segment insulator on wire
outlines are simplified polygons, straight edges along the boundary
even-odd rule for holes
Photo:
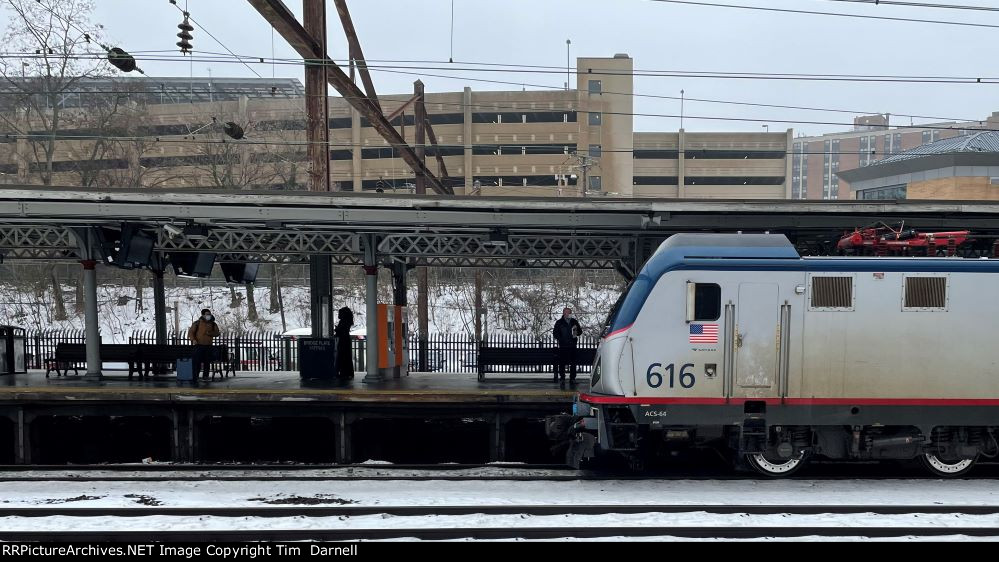
[[[123,72],[133,72],[137,67],[135,59],[128,53],[122,49],[117,47],[114,47],[108,50],[108,62]]]
[[[231,121],[223,124],[223,132],[228,136],[236,140],[242,139],[244,136],[244,131],[242,127],[236,123]]]
[[[189,13],[184,12],[184,20],[177,26],[181,30],[177,35],[181,40],[175,44],[180,48],[181,53],[185,55],[190,53],[192,50],[192,46],[190,42],[193,38],[192,34],[190,33],[194,28],[189,22]]]

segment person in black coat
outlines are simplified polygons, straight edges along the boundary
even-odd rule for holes
[[[354,367],[352,357],[352,351],[350,330],[353,325],[353,315],[351,310],[347,306],[338,310],[338,322],[335,328],[336,343],[337,347],[336,360],[336,374],[337,378],[346,379],[354,379]]]
[[[553,336],[556,342],[557,348],[556,371],[554,375],[555,382],[565,382],[565,367],[569,365],[570,383],[574,385],[576,377],[576,352],[578,337],[583,333],[580,324],[574,317],[570,308],[564,308],[562,317],[556,321],[553,330]]]

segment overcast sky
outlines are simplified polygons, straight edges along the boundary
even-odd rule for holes
[[[716,0],[725,3],[858,14],[995,24],[996,29],[753,11],[716,7],[672,4],[646,0],[454,0],[454,67],[467,68],[461,61],[565,67],[567,38],[572,40],[571,56],[608,56],[627,52],[634,60],[636,70],[997,77],[999,69],[992,69],[999,37],[999,13],[865,5],[824,0]],[[640,77],[635,80],[635,93],[687,97],[875,112],[979,120],[999,109],[999,84],[929,84]],[[446,67],[451,47],[451,0],[348,0],[366,58],[373,61],[436,61],[426,66]],[[151,76],[189,76],[192,69],[175,51],[176,33],[182,14],[166,0],[97,0],[96,21],[104,25],[108,38],[137,56],[140,66]],[[852,114],[748,107],[686,101],[685,129],[761,131],[763,123],[737,119],[764,119],[773,132],[793,126],[796,133],[816,134],[848,129]],[[271,58],[271,28],[245,0],[187,0],[193,18],[235,53]],[[565,72],[533,73],[415,70],[422,73],[428,91],[455,91],[468,84],[477,90],[522,89],[514,85],[473,82],[471,78],[535,85],[563,86]],[[372,73],[378,93],[410,93],[416,76],[383,72]],[[193,75],[250,76],[254,73],[241,64],[194,62]],[[637,97],[635,113],[677,115],[679,101]],[[347,49],[333,3],[329,1],[329,37],[332,57],[342,59]],[[638,117],[635,122],[636,131],[675,130],[680,126],[676,117]],[[261,76],[303,77],[300,65],[252,65]],[[196,27],[194,49],[221,53],[225,49]],[[273,53],[279,58],[295,58],[292,49],[278,35]],[[143,60],[141,51],[160,51],[172,61]],[[285,2],[300,16],[301,0]],[[983,0],[963,0],[961,4],[991,5]],[[909,124],[909,117],[895,117],[892,124]],[[699,120],[696,116],[722,117],[726,120]]]

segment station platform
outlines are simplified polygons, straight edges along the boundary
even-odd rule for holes
[[[148,457],[176,462],[264,462],[291,459],[295,462],[344,463],[384,458],[394,462],[426,462],[551,461],[543,423],[547,416],[570,413],[576,393],[588,390],[588,377],[580,376],[579,384],[560,386],[548,374],[495,373],[480,381],[471,373],[418,373],[364,383],[364,372],[347,381],[303,381],[297,372],[240,372],[233,376],[180,383],[173,375],[129,380],[126,373],[112,372],[98,378],[75,375],[46,377],[43,370],[0,377],[0,464],[40,464],[132,462]]]
[[[0,376],[0,402],[63,401],[224,401],[251,402],[292,401],[426,403],[571,403],[577,392],[585,392],[588,387],[588,378],[580,377],[576,385],[553,383],[549,374],[490,374],[485,381],[479,381],[474,373],[413,373],[406,376],[365,382],[365,373],[357,373],[354,379],[346,381],[303,381],[297,372],[275,371],[265,372],[241,371],[234,376],[200,379],[193,384],[180,382],[172,375],[130,379],[124,374],[107,374],[98,379],[79,375],[45,377],[44,371],[32,371],[26,374]]]

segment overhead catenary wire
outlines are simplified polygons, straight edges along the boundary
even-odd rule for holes
[[[373,71],[380,72],[420,76],[430,76],[448,79],[497,84],[515,85],[519,86],[526,85],[553,90],[561,90],[561,87],[542,84],[527,84],[522,81],[515,82],[464,76],[460,77],[422,72],[411,72],[399,70],[391,70],[373,67]],[[715,100],[699,98],[687,98],[692,101],[762,107],[768,107],[784,109],[797,109],[811,111],[828,111],[842,113],[877,113],[871,112],[838,109],[815,108],[803,106],[791,106],[775,104],[764,104],[726,100]],[[903,113],[890,113],[894,116],[924,119],[935,119],[952,121],[983,122],[979,119],[955,118],[918,115]],[[658,99],[679,99],[675,96],[634,93],[618,93],[609,91],[604,93],[610,95],[630,95],[636,97],[644,97]],[[815,124],[832,124],[853,125],[848,123],[811,122],[799,120],[782,120],[786,123]],[[922,126],[910,125],[909,128],[925,128]],[[762,119],[758,121],[775,121],[771,119]],[[417,70],[421,67],[405,67]],[[981,79],[977,79],[977,83],[982,83]]]
[[[822,76],[795,74],[783,74],[779,75],[770,75],[765,77],[769,79],[803,79],[807,78],[816,79],[827,79],[848,78],[854,80],[869,80],[873,79],[888,80],[912,80],[945,81],[952,79],[954,77],[905,77],[883,76],[868,77],[857,75],[838,75]],[[259,77],[260,75],[248,64],[242,59],[250,57],[241,56],[236,54],[207,30],[201,27],[234,58],[253,72]],[[903,5],[920,5],[926,7],[945,7],[970,9],[979,7],[939,5],[928,5],[919,3],[903,2],[891,2],[892,4]],[[740,102],[730,102],[719,100],[699,100],[692,98],[691,101],[703,101],[706,103],[738,103]],[[929,117],[895,113],[895,115],[903,117],[920,118],[935,118]],[[753,105],[760,107],[767,107],[776,104],[755,104],[743,102],[741,103],[748,106]],[[722,77],[723,73],[709,73],[710,76],[699,75],[698,77]],[[956,81],[972,81],[972,77],[958,77]],[[746,77],[747,75],[740,73],[738,76],[729,74],[723,76],[729,78],[738,77]],[[441,68],[445,70],[457,70],[478,71],[481,69],[461,69]],[[870,3],[859,0],[835,0],[844,2],[849,1],[856,3]],[[653,96],[663,99],[675,99],[675,96]],[[983,78],[974,78],[974,83],[982,83]],[[272,56],[272,70],[278,62]],[[709,4],[713,5],[724,6],[723,4],[714,4],[703,2],[697,4]],[[791,106],[775,106],[785,108],[795,108]],[[845,110],[827,110],[830,111],[849,112]],[[812,108],[801,108],[794,109],[813,110]],[[486,64],[484,63],[465,63],[468,64]],[[751,74],[751,76],[761,76],[758,74]],[[437,68],[435,67],[418,67],[421,68]],[[535,70],[545,70],[542,68],[536,68]],[[639,70],[637,75],[643,75]],[[967,121],[975,121],[972,119],[967,119]],[[671,71],[674,72],[686,72],[684,71]],[[557,71],[561,73],[561,67]],[[651,95],[645,95],[648,97],[654,97]],[[386,69],[380,69],[384,71],[389,71]],[[262,58],[255,57],[262,61]],[[988,82],[990,79],[983,79]],[[417,67],[407,67],[410,68],[419,68]],[[180,7],[175,5],[181,11]]]
[[[726,103],[750,106],[808,110],[813,111],[826,111],[826,109],[820,108],[814,108],[799,106],[782,106],[775,104],[758,104],[750,102],[738,102],[726,100],[713,100],[694,98],[688,98],[692,101],[702,101],[708,103]],[[507,82],[492,80],[486,80],[467,77],[456,77],[452,76],[430,75],[449,79],[460,80],[458,79],[497,83],[501,83],[523,85],[523,81],[513,82]],[[900,80],[925,79],[932,80],[947,79],[952,80],[956,77],[901,77],[893,76],[891,77],[876,77],[879,78],[887,78]],[[632,95],[638,97],[649,97],[663,99],[677,99],[677,96],[671,96],[648,94],[641,94],[632,93],[620,95]],[[792,123],[813,124],[837,124],[839,123],[817,122],[809,122],[798,120],[783,120],[782,122]],[[375,71],[408,74],[417,74],[396,70],[392,70],[380,68],[374,68]],[[934,117],[913,115],[901,113],[895,113],[896,116],[915,118],[936,118]],[[980,120],[968,119],[938,118],[957,121],[980,122]],[[561,89],[560,87],[532,84],[532,87],[540,87],[554,89]],[[415,70],[429,67],[406,66],[402,67],[392,67],[395,68],[404,68]],[[801,78],[806,77],[815,77],[812,75],[806,75],[796,74],[794,75],[781,75],[784,76],[792,76]],[[837,109],[835,110],[830,109],[829,111],[855,113],[854,111]],[[860,75],[838,75],[844,78],[856,78]],[[961,81],[970,81],[970,78],[957,78]],[[240,57],[230,52],[230,56],[238,59]],[[560,67],[557,71],[553,69],[550,71],[561,73],[562,69]],[[519,65],[522,66],[528,66],[533,68],[538,65]],[[767,119],[759,121],[779,121],[772,119]],[[464,69],[468,71],[478,71],[478,69]],[[605,92],[605,93],[613,96],[614,92]],[[468,63],[471,64],[491,64],[489,63]],[[500,71],[508,71],[508,69],[497,69]],[[909,127],[926,128],[922,126],[917,127],[913,125]],[[976,79],[976,82],[981,83],[981,79]],[[419,75],[428,75],[425,73],[419,73]],[[647,114],[634,114],[637,115],[649,115]],[[866,78],[875,78],[873,77],[863,77]],[[301,64],[299,61],[295,64]],[[845,122],[844,125],[850,125]]]
[[[778,109],[789,109],[814,112],[858,114],[882,114],[881,112],[835,108],[787,105],[704,98],[685,97],[685,101]],[[522,111],[529,109],[516,104],[533,103],[552,103],[551,99],[539,99],[520,97],[514,104],[503,104],[496,102],[486,102],[467,104],[468,107],[484,109],[509,109],[515,111]],[[81,94],[117,96],[138,95],[150,95],[159,93],[159,90],[129,90],[125,89],[101,90],[79,89],[81,90],[61,90],[60,94]],[[983,123],[982,119],[935,116],[909,114],[897,112],[886,112],[894,117],[904,117],[942,121],[972,123]],[[231,95],[259,95],[258,91],[235,88],[227,88],[223,93]],[[632,96],[659,99],[679,100],[681,96],[633,93]],[[448,105],[466,107],[464,103],[428,100],[427,105]],[[0,91],[0,95],[31,95],[18,91]],[[382,96],[383,101],[391,103],[390,96]],[[343,96],[338,99],[350,100],[351,96]],[[309,94],[303,94],[294,98],[306,98]],[[574,108],[554,108],[576,111]],[[288,97],[282,93],[282,99]],[[604,92],[613,95],[615,92]]]
[[[828,73],[794,73],[682,70],[640,70],[625,71],[601,68],[582,70],[577,68],[575,73],[596,76],[624,76],[641,77],[764,80],[868,82],[909,83],[934,83],[999,84],[999,76],[891,75],[842,74]],[[452,67],[443,62],[434,66],[369,64],[367,68],[385,71],[418,70],[429,70],[455,72],[507,73],[514,74],[545,74],[558,75],[564,73],[566,69],[536,65],[511,65],[495,63],[499,68]],[[279,64],[287,66],[306,66],[312,59],[279,59],[271,61],[266,57],[224,56],[215,55],[199,58],[195,57],[195,62],[230,64]],[[182,59],[174,57],[147,57],[143,60],[158,62],[185,62],[193,57]],[[80,59],[97,58],[97,54],[70,55],[66,58]],[[530,85],[522,81],[508,82],[517,86]],[[40,56],[33,53],[23,54],[24,59]],[[450,79],[464,79],[456,76],[438,76]],[[459,63],[454,64],[482,64],[486,63]],[[554,88],[554,85],[543,85],[547,88]]]
[[[99,41],[96,34],[83,29],[69,18],[65,17],[49,6],[45,4],[40,0],[36,0],[37,4],[54,16],[82,34],[86,43],[94,42],[106,52],[100,55],[99,60],[104,60],[126,72],[136,71],[140,74],[147,75],[144,71],[136,65],[133,56],[119,48],[111,47]],[[8,1],[19,14],[26,25],[32,29],[32,33],[35,34],[34,28],[26,14],[20,10],[12,0]],[[74,57],[61,54],[65,58],[69,59]],[[45,43],[42,39],[36,35],[40,42]],[[122,66],[127,62],[128,66]]]
[[[863,4],[881,6],[898,6],[937,9],[961,10],[966,11],[976,11],[999,12],[999,7],[945,4],[894,0],[824,0],[827,1],[841,3]]]
[[[816,15],[834,17],[915,23],[995,29],[999,28],[999,24],[990,24],[978,22],[971,22],[888,16],[810,10],[749,5],[733,4],[692,0],[645,0],[653,2],[668,4],[723,8],[803,15]]]
[[[394,150],[393,145],[370,145],[345,142],[301,141],[254,139],[229,140],[212,138],[185,138],[193,135],[129,136],[45,134],[33,134],[5,133],[0,138],[11,140],[51,139],[71,141],[91,141],[96,140],[183,144],[218,144],[260,146],[306,147],[313,143],[327,145],[332,148],[349,149]],[[708,149],[698,149],[688,148],[683,152],[692,156],[687,159],[704,159],[697,156],[715,151],[738,153],[765,153],[780,154],[783,158],[799,155],[849,155],[892,156],[900,152],[888,153],[876,150],[856,151],[797,151],[777,148],[767,149],[754,148]],[[564,148],[568,143],[556,143],[536,144],[524,142],[512,142],[510,143],[475,143],[470,145],[440,143],[436,145],[409,143],[410,147],[454,149],[475,148],[497,149],[522,147],[539,148]],[[602,153],[630,153],[646,151],[665,152],[678,152],[677,149],[646,146],[627,148],[608,147],[600,149]],[[535,154],[535,156],[559,156],[567,153]],[[386,160],[402,157],[397,154],[389,157],[376,158]],[[765,158],[747,158],[727,158],[737,160],[756,160]],[[495,154],[494,156],[517,156],[517,154]],[[199,156],[198,154],[182,154],[176,156]],[[586,151],[578,149],[567,154]],[[666,157],[661,159],[669,160],[677,157]],[[200,156],[212,156],[207,153]],[[541,164],[545,166],[556,164]],[[463,156],[453,155],[458,158]]]

